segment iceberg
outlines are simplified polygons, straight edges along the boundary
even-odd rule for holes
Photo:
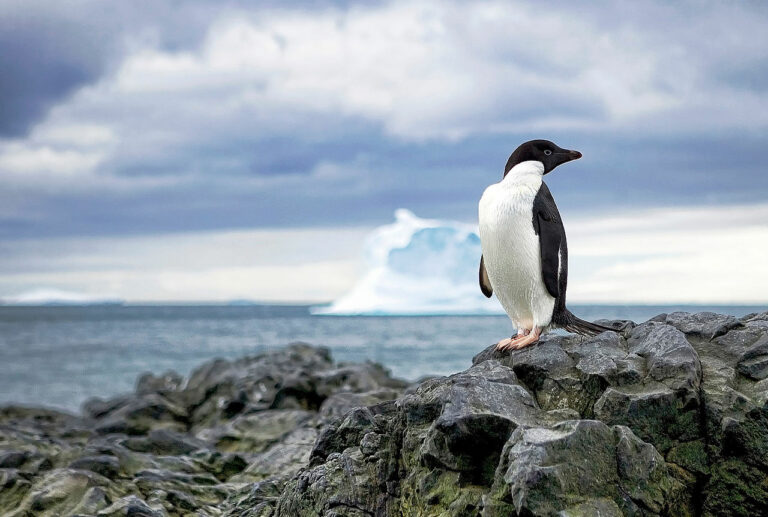
[[[341,315],[387,315],[504,314],[497,301],[484,298],[478,286],[478,270],[481,253],[480,240],[475,226],[455,221],[421,219],[405,208],[395,211],[395,222],[375,229],[367,238],[364,245],[366,272],[352,290],[327,306],[313,307],[312,314]]]

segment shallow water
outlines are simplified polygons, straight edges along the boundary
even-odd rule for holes
[[[362,361],[368,359],[384,364],[397,376],[413,380],[426,375],[452,373],[469,367],[473,355],[514,331],[506,316],[351,317],[310,315],[307,306],[119,306],[79,307],[0,307],[0,404],[12,403],[55,407],[76,411],[84,400],[92,396],[106,397],[131,390],[138,375],[146,370],[157,373],[173,369],[185,375],[204,361],[216,357],[233,358],[283,346],[292,341],[302,341],[330,347],[335,359],[341,361]],[[767,307],[617,306],[574,306],[570,310],[584,319],[629,319],[640,322],[663,312],[708,310],[740,316],[753,312],[765,311]]]

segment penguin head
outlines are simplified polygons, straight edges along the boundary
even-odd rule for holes
[[[580,158],[582,155],[580,152],[561,148],[551,141],[538,139],[526,142],[520,145],[510,156],[505,167],[504,176],[516,165],[522,162],[529,161],[540,161],[544,166],[544,174],[551,172],[554,168],[563,163]]]

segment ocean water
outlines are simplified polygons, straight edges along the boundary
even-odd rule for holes
[[[204,361],[217,357],[234,358],[278,348],[296,340],[327,346],[337,361],[378,361],[398,376],[412,381],[426,375],[449,374],[467,368],[475,354],[512,332],[512,325],[505,316],[312,316],[308,306],[116,306],[0,307],[0,404],[40,405],[74,411],[90,396],[106,397],[132,390],[137,376],[146,371],[158,373],[171,369],[185,375]],[[768,310],[768,307],[618,306],[574,306],[570,309],[584,319],[629,319],[640,323],[662,312],[709,310],[738,316]]]

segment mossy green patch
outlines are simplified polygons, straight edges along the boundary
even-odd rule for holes
[[[18,507],[25,496],[31,487],[31,483],[22,476],[14,469],[2,469],[0,472],[0,514],[6,515]]]
[[[487,488],[475,485],[462,484],[459,472],[424,467],[406,479],[402,488],[401,504],[400,511],[402,515],[427,516],[437,515],[454,516],[477,516],[483,493]]]
[[[706,444],[700,439],[695,441],[682,443],[670,449],[667,458],[668,462],[673,463],[698,476],[709,474],[709,468]]]
[[[768,415],[763,408],[758,408],[749,412],[742,421],[735,423],[726,427],[723,438],[723,455],[743,457],[746,462],[759,467],[768,468]]]
[[[704,511],[705,515],[714,515],[745,516],[768,515],[768,477],[765,472],[736,460],[728,460],[712,466],[712,475],[708,485],[705,489],[705,496]]]

